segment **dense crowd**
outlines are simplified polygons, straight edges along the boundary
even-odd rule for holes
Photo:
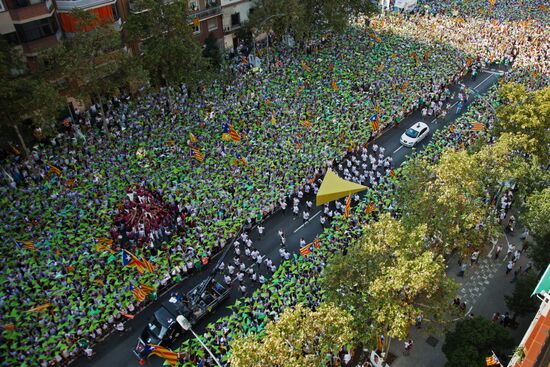
[[[355,194],[353,198],[354,204],[349,218],[344,215],[344,200],[337,201],[337,208],[330,225],[319,235],[320,246],[305,256],[294,254],[292,258],[283,262],[272,276],[255,290],[251,297],[240,300],[232,307],[233,313],[208,326],[209,331],[202,335],[204,341],[215,353],[220,360],[227,361],[229,354],[228,344],[235,338],[253,333],[261,334],[267,322],[277,320],[280,313],[286,308],[302,303],[311,308],[317,307],[324,298],[319,283],[319,277],[329,257],[334,253],[344,251],[348,246],[361,237],[365,225],[382,213],[389,213],[395,216],[398,209],[396,201],[396,184],[399,179],[399,168],[397,176],[392,176],[387,172],[379,178],[361,198]],[[491,111],[478,101],[473,103],[465,114],[447,129],[438,130],[420,156],[435,163],[443,151],[450,148],[467,147],[478,139],[488,142],[492,139],[485,131],[472,131],[469,126],[472,121],[481,121],[490,129],[493,117]],[[369,163],[369,156],[378,155],[381,147],[374,145],[367,147],[357,147],[342,159],[343,165],[337,169],[339,175],[344,176],[346,171],[352,172],[350,179],[359,182],[364,172],[373,172],[373,165]],[[201,345],[195,340],[189,339],[179,349],[182,355],[183,366],[195,366],[201,363],[205,366],[213,366],[213,360],[205,354]],[[339,356],[334,356],[326,366],[340,365],[335,363]],[[373,204],[375,208],[372,212],[366,208]],[[361,166],[367,161],[367,171]]]
[[[513,63],[512,80],[547,84],[549,67],[548,28],[534,20],[515,25],[506,18],[500,23],[481,18],[457,20],[440,13],[436,16],[395,17],[376,20],[373,31],[352,28],[340,36],[327,35],[306,53],[275,47],[272,71],[257,74],[242,71],[231,85],[215,83],[207,88],[169,88],[140,98],[120,97],[86,111],[77,111],[76,120],[67,124],[65,132],[34,149],[29,159],[18,158],[3,162],[2,205],[0,235],[2,242],[2,291],[0,300],[3,364],[38,365],[61,363],[80,352],[82,345],[101,339],[126,314],[133,314],[141,305],[132,298],[130,283],[138,281],[136,270],[122,266],[118,252],[124,247],[153,263],[157,271],[140,276],[139,281],[162,287],[199,267],[244,225],[259,221],[322,172],[329,161],[342,159],[348,149],[365,143],[374,133],[368,118],[378,112],[381,128],[401,120],[410,110],[430,105],[446,86],[462,76],[467,67],[479,69],[493,62]],[[234,306],[236,313],[214,325],[208,339],[223,350],[231,333],[262,329],[262,316],[274,319],[282,308],[300,301],[313,305],[319,301],[316,278],[302,275],[317,272],[337,241],[350,241],[360,223],[346,224],[344,219],[334,219],[350,231],[327,231],[320,240],[325,249],[314,255],[284,263],[262,287],[257,299]],[[457,128],[431,143],[434,156],[445,146],[469,139],[469,133]],[[377,189],[381,208],[390,208],[392,179],[383,174]],[[224,126],[232,125],[242,141],[223,140]],[[112,251],[95,251],[98,239],[113,238]],[[200,149],[204,159],[197,159],[191,147]],[[199,349],[188,346],[194,359]],[[291,283],[296,293],[286,291]]]

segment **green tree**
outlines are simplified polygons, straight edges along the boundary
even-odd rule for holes
[[[209,59],[213,66],[218,70],[222,63],[222,56],[219,48],[217,42],[215,35],[211,31],[205,40],[204,48],[202,54],[205,57]]]
[[[484,244],[495,233],[496,229],[490,206],[486,203],[488,194],[482,182],[482,172],[480,163],[475,161],[475,157],[463,151],[447,151],[443,153],[439,162],[435,165],[419,157],[409,162],[404,169],[403,179],[399,182],[398,199],[403,212],[402,220],[410,228],[414,228],[425,223],[427,227],[427,234],[434,249],[441,254],[447,254],[456,249],[462,253],[467,254],[472,245],[477,246]]]
[[[538,277],[533,271],[519,277],[515,285],[514,290],[511,296],[505,295],[505,301],[509,310],[513,312],[513,317],[514,321],[518,316],[524,316],[537,310],[539,305],[538,299],[534,296],[532,294],[538,282]]]
[[[447,333],[442,349],[447,358],[446,367],[486,367],[485,358],[491,356],[493,351],[499,356],[503,356],[508,354],[513,346],[514,342],[507,329],[482,317],[477,317],[472,319],[466,319],[458,322],[454,331]]]
[[[527,198],[525,206],[520,218],[529,230],[534,240],[530,245],[529,252],[530,256],[533,261],[536,268],[540,270],[544,270],[550,262],[550,188],[547,188],[533,193]]]
[[[235,339],[230,345],[231,353],[229,360],[231,365],[235,367],[264,367],[276,365],[282,367],[315,367],[325,365],[327,361],[327,353],[337,354],[343,346],[350,346],[356,336],[351,326],[352,316],[348,313],[331,304],[321,304],[319,308],[313,311],[299,303],[294,309],[288,308],[282,313],[277,321],[267,324],[264,335],[251,334],[245,337]]]
[[[40,75],[30,74],[23,62],[23,56],[15,51],[4,39],[0,39],[0,121],[3,129],[14,129],[25,156],[28,156],[29,152],[24,138],[21,133],[20,128],[27,120],[31,120],[34,125],[41,128],[45,132],[55,132],[55,120],[63,105],[63,100],[54,86]]]
[[[456,284],[446,277],[443,256],[433,253],[426,245],[426,226],[420,226],[412,230],[407,229],[402,223],[385,214],[376,222],[369,224],[364,230],[364,235],[360,241],[349,248],[346,255],[336,255],[330,259],[322,275],[322,286],[327,300],[350,312],[354,317],[354,327],[361,342],[372,346],[379,334],[402,339],[407,336],[410,326],[414,324],[416,317],[422,313],[428,327],[434,321],[440,323],[456,290]]]
[[[309,38],[319,32],[330,30],[342,32],[354,16],[363,15],[370,16],[376,12],[376,6],[367,0],[327,0],[323,1],[311,0],[260,0],[255,10],[250,17],[250,26],[262,32],[272,30],[277,34],[282,35],[290,32],[296,39],[300,40]],[[266,21],[271,16],[275,14],[283,14],[284,16],[272,18]]]
[[[51,50],[47,56],[49,61],[51,76],[63,79],[66,93],[86,103],[90,101],[99,102],[103,107],[103,102],[106,97],[117,94],[120,89],[125,89],[134,84],[140,84],[144,75],[138,66],[124,50],[120,34],[109,23],[100,23],[95,16],[82,10],[76,9],[72,14],[77,18],[78,29],[74,36],[66,40]]]
[[[208,61],[201,56],[201,47],[192,32],[188,10],[188,5],[186,1],[178,0],[166,3],[159,0],[138,0],[135,5],[137,10],[130,15],[128,20],[124,26],[128,41],[139,49],[137,53],[152,82],[156,85],[187,83],[192,84],[204,78],[209,68]]]
[[[530,144],[526,147],[528,153],[539,156],[542,164],[547,165],[550,161],[550,153],[548,148],[550,145],[550,134],[547,133],[550,129],[550,87],[535,91],[529,92],[524,85],[511,83],[502,85],[499,90],[499,97],[502,103],[497,110],[497,118],[495,122],[495,129],[498,135],[506,132],[517,134],[524,134],[528,136]]]

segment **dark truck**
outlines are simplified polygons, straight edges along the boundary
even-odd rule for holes
[[[144,357],[143,352],[147,344],[161,345],[166,347],[172,344],[184,331],[176,321],[177,315],[182,315],[193,325],[227,298],[229,297],[229,290],[215,280],[209,278],[205,279],[210,283],[203,292],[204,282],[199,284],[194,288],[185,296],[178,293],[173,293],[170,299],[162,303],[161,307],[155,311],[153,317],[150,319],[138,340],[134,353],[140,358]],[[190,300],[194,299],[198,300],[191,306]]]
[[[153,317],[150,319],[138,340],[137,346],[133,350],[134,354],[140,358],[144,358],[144,351],[147,344],[159,345],[167,347],[175,341],[184,331],[180,325],[176,321],[177,316],[182,315],[193,325],[213,310],[226,299],[230,296],[230,290],[214,279],[216,275],[220,265],[221,264],[241,232],[240,230],[232,241],[224,250],[218,262],[207,278],[196,286],[189,292],[185,294],[174,292],[169,300],[163,302],[160,308],[155,311]]]

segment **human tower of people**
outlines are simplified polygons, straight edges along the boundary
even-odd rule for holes
[[[348,148],[363,144],[375,133],[368,119],[377,112],[381,129],[414,109],[429,103],[446,85],[461,76],[466,66],[485,66],[491,61],[525,61],[511,77],[536,78],[538,85],[548,83],[548,43],[531,44],[524,32],[509,32],[509,39],[498,36],[503,28],[490,27],[481,39],[473,28],[438,21],[440,15],[409,20],[386,18],[375,32],[352,28],[340,36],[330,35],[310,54],[276,48],[273,71],[255,75],[242,72],[231,86],[219,84],[190,93],[186,88],[166,90],[135,99],[112,100],[102,117],[96,108],[80,113],[64,134],[34,149],[30,158],[5,161],[3,167],[1,230],[3,265],[1,316],[3,363],[34,366],[61,363],[80,353],[83,345],[98,340],[126,315],[132,315],[142,303],[134,299],[130,288],[141,283],[157,289],[198,268],[245,224],[262,218],[299,189],[322,174],[327,161],[341,160]],[[257,302],[246,299],[235,307],[236,313],[214,325],[206,338],[224,357],[229,338],[251,330],[260,330],[263,318],[275,319],[278,312],[298,301],[314,305],[319,302],[317,278],[302,275],[318,272],[330,250],[349,240],[359,224],[336,218],[339,230],[329,229],[320,237],[321,248],[316,255],[284,262],[271,279],[265,281]],[[391,207],[392,178],[383,174],[376,189],[356,209],[375,201],[380,211]],[[409,22],[431,22],[435,19],[436,27],[454,35],[450,45],[439,37],[415,39]],[[120,252],[123,247],[154,265],[154,269],[141,275],[133,268],[123,266]],[[471,134],[457,128],[431,145],[435,157],[446,145],[467,142]],[[126,220],[123,225],[114,219],[128,216],[135,207],[155,225],[145,232],[145,221]],[[189,341],[181,350],[188,353],[187,361],[201,359],[201,348]],[[154,212],[141,204],[154,201],[157,214],[164,208],[171,215],[152,218]],[[349,177],[365,170],[354,162]],[[535,18],[528,25],[546,31]],[[233,139],[224,134],[230,124],[234,130]],[[462,50],[461,43],[482,46]],[[286,292],[291,286],[303,291]],[[105,119],[109,134],[101,128]],[[507,46],[516,44],[516,52]]]

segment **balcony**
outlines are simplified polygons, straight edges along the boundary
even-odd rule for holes
[[[92,7],[96,7],[100,5],[107,4],[112,4],[116,2],[116,0],[61,0],[57,0],[56,2],[58,11],[70,11],[75,8],[86,9]]]
[[[22,23],[32,19],[49,16],[53,13],[54,9],[53,4],[51,0],[47,0],[29,1],[22,0],[15,3],[20,7],[16,7],[9,10],[12,19],[14,23]]]
[[[221,14],[221,6],[219,5],[215,5],[217,6],[212,6],[212,7],[197,11],[190,11],[190,21],[197,18],[202,19],[217,15],[217,14]]]
[[[34,55],[45,49],[53,46],[58,43],[60,39],[62,34],[60,30],[55,34],[32,41],[23,43],[21,44],[25,55]]]

